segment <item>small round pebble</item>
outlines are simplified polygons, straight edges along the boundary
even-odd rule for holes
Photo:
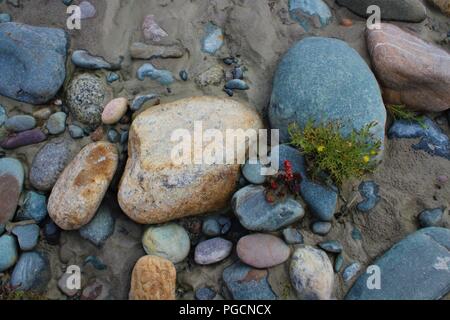
[[[228,217],[224,216],[217,217],[215,216],[213,217],[207,217],[204,221],[202,226],[202,230],[203,234],[208,235],[206,236],[214,237],[228,233],[231,227],[231,221]]]
[[[5,127],[10,131],[17,132],[21,132],[25,131],[30,130],[36,127],[36,121],[34,117],[27,115],[18,115],[8,118],[5,122]]]
[[[230,255],[233,245],[230,241],[229,241],[219,237],[204,241],[198,244],[195,250],[195,262],[200,265],[208,265],[216,263],[222,261]]]
[[[108,140],[112,143],[116,143],[120,141],[120,134],[114,129],[109,129],[107,133]]]
[[[336,257],[334,265],[334,271],[337,273],[339,273],[342,269],[344,261],[343,255],[341,254],[340,254]]]
[[[327,222],[322,222],[318,221],[320,222],[315,222],[312,226],[312,232],[318,235],[324,236],[330,232],[332,226],[331,223]]]
[[[180,71],[179,75],[181,80],[186,81],[188,80],[188,74],[185,70],[181,70],[183,71]]]
[[[128,99],[121,97],[122,98],[118,98],[114,99],[107,104],[104,109],[102,113],[102,122],[107,125],[112,125],[118,123],[122,117],[126,114],[128,107]]]
[[[435,227],[440,226],[443,216],[444,212],[442,208],[435,208],[437,209],[426,210],[420,213],[419,218],[420,225],[424,228],[429,227]]]
[[[237,253],[240,259],[246,264],[259,269],[269,268],[283,263],[288,260],[290,253],[290,248],[279,238],[275,236],[267,234],[253,234],[242,237],[237,244]]]
[[[120,79],[120,77],[117,73],[113,72],[112,72],[108,74],[107,78],[107,82],[110,84]]]
[[[190,239],[188,234],[182,226],[174,223],[170,223],[159,226],[151,226],[145,231],[142,239],[143,247],[147,254],[154,255],[164,258],[174,263],[178,263],[184,260],[188,256],[190,249]]]
[[[361,269],[361,267],[360,263],[356,262],[355,262],[345,268],[342,275],[345,282],[348,282],[354,278],[358,273]]]
[[[69,129],[70,136],[74,139],[80,139],[84,137],[84,133],[83,129],[78,126],[74,125],[69,125],[68,129]]]
[[[241,171],[243,175],[250,183],[258,185],[264,184],[266,180],[266,176],[261,173],[263,167],[259,162],[255,164],[251,163],[250,164],[248,160],[247,163],[243,166]]]
[[[67,114],[63,112],[58,112],[51,115],[48,120],[46,126],[50,134],[55,135],[61,134],[65,131],[66,125]]]

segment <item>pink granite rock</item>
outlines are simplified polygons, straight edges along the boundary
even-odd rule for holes
[[[403,104],[413,110],[429,112],[439,112],[450,108],[450,54],[445,50],[422,40],[411,32],[403,30],[393,24],[381,23],[381,29],[367,30],[367,45],[377,77],[383,88],[384,103],[395,104]]]
[[[120,121],[121,118],[126,114],[128,106],[128,101],[126,98],[120,97],[122,98],[118,98],[114,99],[107,104],[104,109],[102,115],[102,122],[107,125],[111,125],[115,124]]]
[[[290,257],[290,249],[280,238],[267,234],[251,234],[240,239],[237,245],[237,253],[239,257],[244,263],[257,268],[269,268],[284,263]]]

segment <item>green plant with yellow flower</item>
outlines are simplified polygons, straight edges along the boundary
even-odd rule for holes
[[[368,173],[373,172],[376,167],[377,161],[377,156],[380,152],[382,146],[381,141],[377,140],[371,132],[371,130],[377,123],[371,123],[359,130],[354,130],[347,136],[342,135],[341,130],[342,126],[338,123],[328,123],[323,125],[315,126],[313,121],[309,121],[302,131],[296,124],[292,124],[289,128],[289,132],[291,139],[291,144],[296,147],[304,154],[308,164],[308,171],[313,178],[321,177],[324,174],[330,177],[337,185],[341,185],[345,180],[353,178],[359,178]]]

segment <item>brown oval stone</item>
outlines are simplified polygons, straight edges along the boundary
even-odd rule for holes
[[[203,131],[210,129],[217,129],[226,137],[226,129],[262,129],[262,122],[257,112],[248,106],[230,99],[209,97],[195,97],[181,100],[151,108],[140,114],[133,122],[130,130],[129,143],[129,157],[126,168],[119,187],[118,198],[121,208],[130,218],[139,223],[146,224],[152,224],[161,223],[191,215],[201,214],[214,211],[226,206],[235,190],[240,172],[240,164],[204,164],[185,163],[179,164],[173,161],[172,156],[175,149],[180,143],[179,137],[173,140],[173,134],[178,129],[183,129],[194,141],[194,123],[201,122]],[[242,152],[246,150],[246,145],[239,145],[236,152]]]
[[[284,263],[290,257],[290,249],[280,238],[267,234],[251,234],[240,239],[237,245],[237,253],[240,259],[245,263],[251,266],[262,269],[265,268],[269,268]]]
[[[340,23],[342,26],[347,27],[351,27],[353,25],[353,21],[352,20],[347,18],[343,18]]]
[[[115,124],[120,121],[120,119],[124,116],[127,111],[128,105],[128,101],[126,98],[120,97],[122,98],[118,98],[114,99],[107,104],[104,109],[102,115],[102,121],[104,124],[111,125]]]
[[[369,53],[378,78],[383,88],[384,101],[391,104],[403,104],[414,110],[429,112],[440,112],[450,108],[450,54],[437,46],[424,41],[411,32],[403,30],[393,24],[381,23],[381,29],[367,30],[367,41]]]
[[[147,255],[139,259],[132,272],[131,285],[129,296],[129,300],[175,300],[176,278],[176,270],[172,262],[160,257]]]
[[[50,216],[58,226],[65,230],[73,230],[78,229],[90,222],[97,210],[105,194],[118,165],[118,154],[117,149],[113,144],[106,142],[92,143],[83,148],[79,153],[65,169],[58,179],[50,195],[48,205],[48,211]]]

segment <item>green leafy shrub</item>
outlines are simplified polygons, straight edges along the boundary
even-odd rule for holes
[[[315,126],[310,120],[302,131],[294,124],[289,127],[289,132],[291,139],[291,144],[299,149],[305,156],[308,166],[308,171],[315,180],[324,175],[332,179],[337,185],[341,185],[345,180],[353,178],[359,178],[366,174],[374,171],[377,162],[376,157],[379,153],[381,149],[381,141],[375,139],[370,130],[377,124],[372,122],[360,130],[353,130],[348,137],[341,134],[342,126],[338,123],[328,123],[323,125]]]
[[[422,127],[426,127],[425,121],[423,116],[421,116],[417,113],[409,110],[403,105],[386,105],[387,109],[389,113],[394,119],[395,120],[404,120],[411,121],[419,123]]]

